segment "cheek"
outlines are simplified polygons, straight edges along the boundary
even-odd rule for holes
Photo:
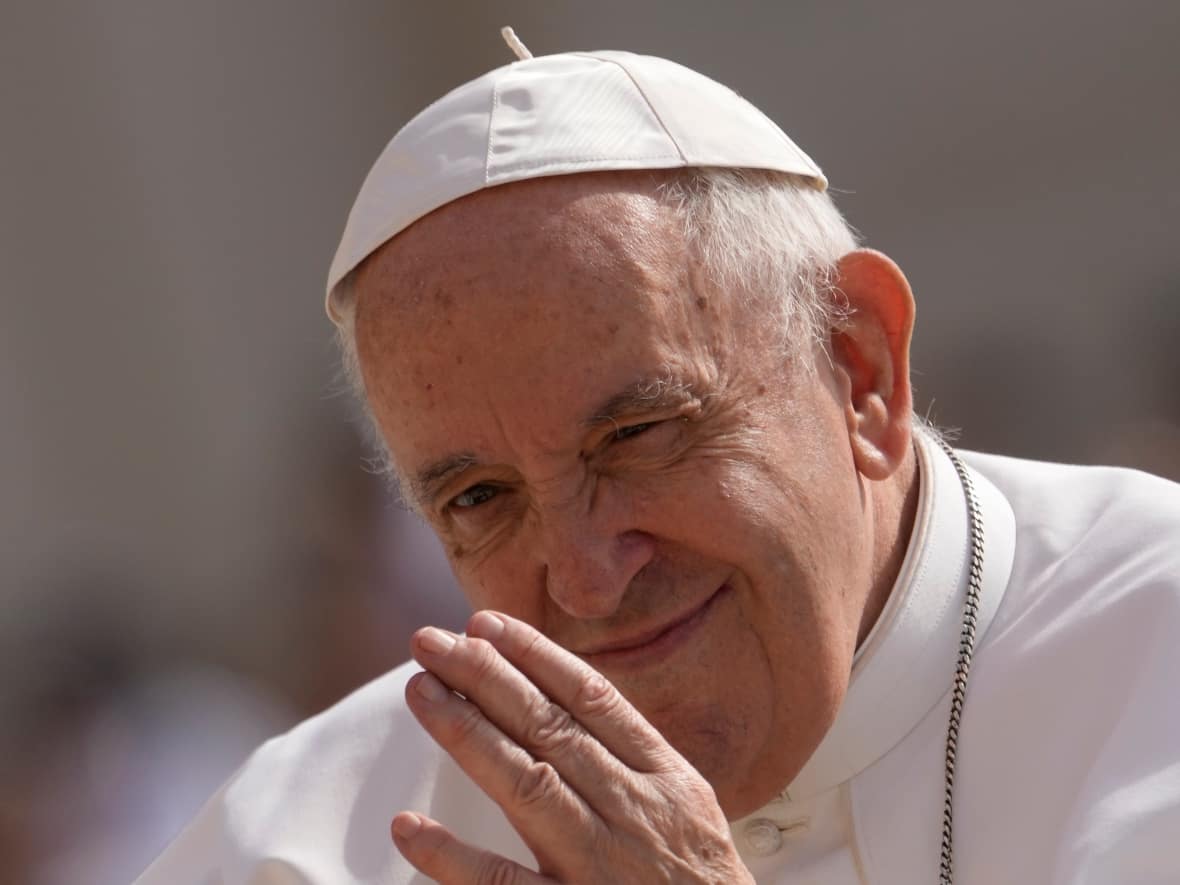
[[[719,557],[743,568],[781,561],[785,550],[788,562],[812,542],[814,515],[804,486],[774,463],[752,453],[744,453],[738,457],[707,457],[695,461],[659,494],[653,494],[644,502],[652,506],[644,509],[654,518],[661,517]]]
[[[452,568],[460,587],[472,610],[492,609],[522,620],[544,632],[544,617],[545,607],[544,588],[539,570],[530,569],[532,557],[507,550],[499,550],[477,561],[457,562],[452,558]]]
[[[772,442],[772,451],[798,451],[799,458],[772,460],[764,455],[715,463],[698,473],[695,483],[703,491],[692,506],[681,506],[678,519],[695,521],[692,531],[704,552],[737,568],[752,586],[744,603],[752,625],[765,624],[769,632],[797,637],[778,664],[790,667],[801,655],[842,657],[846,649],[846,630],[868,580],[870,552],[865,540],[860,486],[853,466],[843,460],[844,452],[815,448],[810,451],[787,440]],[[798,647],[800,641],[810,644],[807,650]],[[839,661],[824,661],[838,668]]]

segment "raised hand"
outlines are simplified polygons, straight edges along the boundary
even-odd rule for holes
[[[392,830],[396,846],[419,871],[445,885],[509,885],[544,882],[579,883],[753,883],[732,844],[728,824],[709,785],[599,672],[522,622],[498,613],[480,612],[471,617],[466,638],[428,626],[414,635],[413,654],[427,672],[411,678],[405,695],[410,708],[429,734],[500,807],[536,857],[537,872],[457,839],[442,824],[415,812],[402,812],[393,819]]]

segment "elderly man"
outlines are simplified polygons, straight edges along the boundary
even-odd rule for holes
[[[777,127],[729,90],[673,63],[619,52],[531,57],[457,88],[407,124],[379,159],[360,193],[329,279],[329,309],[406,499],[436,530],[475,613],[464,636],[426,626],[413,639],[414,660],[258,751],[141,881],[148,883],[390,883],[431,879],[446,883],[596,882],[969,883],[1159,883],[1180,881],[1180,642],[1180,491],[1171,483],[1127,471],[1048,465],[953,451],[912,418],[908,353],[915,306],[904,275],[886,256],[860,248],[826,193],[822,172]]]

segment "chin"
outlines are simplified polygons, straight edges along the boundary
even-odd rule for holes
[[[693,761],[694,765],[710,784],[727,819],[736,820],[754,812],[778,796],[786,789],[802,767],[802,762],[779,767],[786,760],[776,759],[764,762],[732,754],[728,757],[712,758],[699,765]]]
[[[759,730],[759,719],[724,718],[724,711],[718,709],[714,717],[696,718],[689,722],[656,716],[651,720],[674,748],[684,756],[711,786],[727,819],[736,820],[757,810],[786,790],[810,757],[835,718],[834,706],[829,717],[817,716],[803,732],[789,733],[790,729],[775,728],[766,723],[767,729]]]
[[[723,810],[730,819],[742,816],[743,812],[734,813],[732,809],[743,807],[750,801],[748,794],[765,779],[749,777],[756,770],[748,742],[745,738],[746,730],[723,719],[719,710],[717,717],[693,722],[671,721],[666,717],[654,716],[650,720],[666,739],[705,779],[713,789]],[[751,806],[750,811],[755,809],[781,791],[781,786],[769,793],[766,799]]]

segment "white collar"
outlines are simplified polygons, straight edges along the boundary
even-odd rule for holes
[[[919,475],[919,503],[906,555],[884,610],[857,653],[848,690],[833,725],[786,792],[792,800],[808,798],[836,787],[870,766],[900,742],[952,687],[969,576],[969,551],[966,499],[953,463],[935,442],[920,430],[914,433]],[[984,544],[981,600],[977,620],[976,642],[982,641],[1007,587],[1015,550],[1015,515],[1001,492],[977,472],[968,468],[981,512]]]

